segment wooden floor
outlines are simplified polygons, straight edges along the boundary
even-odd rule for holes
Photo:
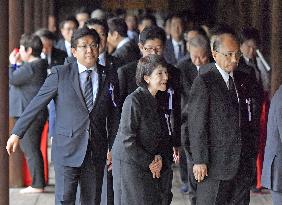
[[[10,205],[54,205],[54,186],[48,186],[45,193],[41,194],[34,194],[24,195],[19,193],[20,189],[10,189]],[[180,182],[179,174],[178,170],[175,170],[174,173],[173,188],[172,190],[174,195],[172,205],[190,205],[189,201],[188,200],[188,196],[179,192]],[[262,194],[251,194],[251,201],[250,205],[272,205],[270,193],[264,190]]]

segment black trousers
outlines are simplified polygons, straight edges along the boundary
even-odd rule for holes
[[[20,141],[20,145],[21,149],[24,153],[30,172],[32,179],[32,185],[30,185],[34,188],[44,188],[45,186],[44,171],[44,165],[42,153],[40,149],[41,141],[41,137],[45,122],[46,122],[47,118],[47,111],[43,112],[40,112],[32,123],[31,125],[26,132],[24,136]],[[19,118],[15,118],[16,121]]]
[[[187,159],[185,151],[183,145],[180,150],[180,158],[179,162],[180,172],[180,177],[183,184],[187,184],[188,182],[188,176],[187,163]]]
[[[218,180],[208,177],[204,181],[197,184],[196,199],[196,204],[199,205],[249,205],[250,201],[250,188],[252,184],[252,177],[254,167],[252,161],[247,161],[243,162],[241,161],[237,173],[231,180]]]
[[[71,167],[65,166],[55,163],[54,162],[56,184],[55,189],[55,199],[56,205],[74,205],[75,203],[78,184],[80,185],[80,199],[81,205],[100,205],[103,179],[103,174],[105,163],[94,162],[94,161],[91,157],[91,152],[89,147],[84,160],[80,167]]]

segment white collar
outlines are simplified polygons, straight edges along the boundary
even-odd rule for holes
[[[172,43],[174,47],[178,46],[179,45],[183,46],[184,44],[183,40],[182,40],[178,42],[173,39],[172,38]]]
[[[71,48],[71,43],[65,40],[65,46]]]
[[[77,61],[79,74],[80,74],[86,71],[87,70],[91,70],[97,72],[97,66],[95,65],[92,67],[88,69],[83,65],[81,64]]]
[[[216,63],[215,62],[216,67],[222,76],[226,84],[228,85],[229,76],[231,76],[234,80],[233,72],[227,73],[226,71],[219,67],[220,66]]]
[[[125,38],[121,41],[119,42],[116,49],[120,48],[121,47],[125,44],[131,40],[127,37]]]

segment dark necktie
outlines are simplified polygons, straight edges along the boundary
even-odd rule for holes
[[[229,91],[230,99],[234,108],[237,110],[235,111],[239,113],[239,107],[238,98],[237,96],[235,84],[232,77],[229,74],[229,78],[228,82],[229,86]]]
[[[92,80],[91,76],[92,70],[88,70],[86,71],[87,73],[87,78],[85,84],[84,96],[87,108],[90,113],[93,107],[93,89]]]
[[[176,59],[180,60],[183,56],[184,57],[182,50],[182,45],[180,44],[178,44],[178,58]]]

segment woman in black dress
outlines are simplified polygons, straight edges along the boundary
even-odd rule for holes
[[[157,55],[150,55],[140,59],[137,67],[136,78],[136,82],[139,87],[125,99],[123,106],[119,130],[112,149],[113,155],[114,205],[146,205],[169,204],[168,196],[172,196],[171,192],[167,194],[167,180],[165,178],[172,173],[170,168],[172,152],[171,138],[169,134],[169,125],[165,115],[159,107],[156,95],[160,91],[166,91],[168,76],[165,60],[161,57]]]

